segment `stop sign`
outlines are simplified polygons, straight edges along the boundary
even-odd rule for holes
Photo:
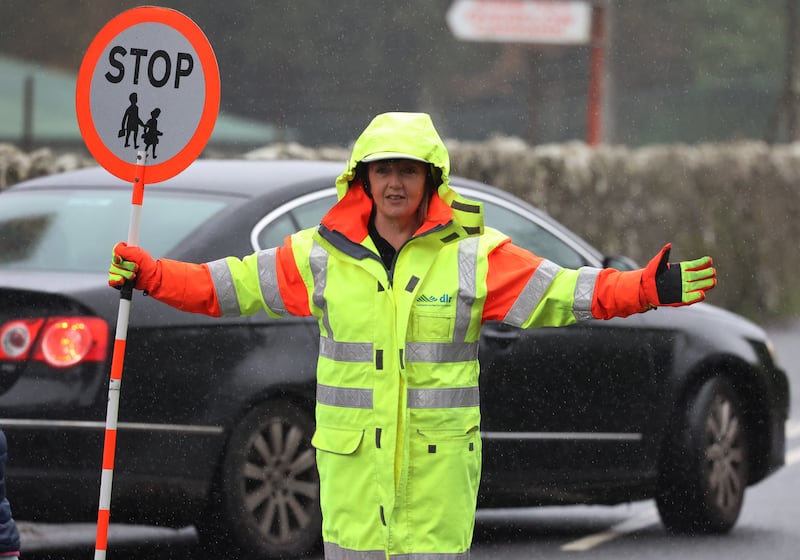
[[[105,25],[90,44],[80,67],[76,92],[76,110],[81,133],[88,150],[102,166],[121,179],[132,181],[135,176],[137,151],[145,151],[148,183],[163,181],[179,173],[201,154],[213,130],[219,107],[220,85],[218,66],[210,43],[197,25],[183,14],[171,9],[147,6],[123,12]]]

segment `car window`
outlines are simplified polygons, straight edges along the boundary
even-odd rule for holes
[[[487,199],[479,194],[470,192],[470,197],[481,200],[484,205],[485,221],[487,225],[495,228],[510,236],[515,244],[531,251],[540,256],[551,260],[564,267],[577,268],[586,264],[585,259],[574,249],[548,230],[521,214]],[[313,199],[308,202],[293,205],[283,213],[272,219],[258,234],[258,248],[267,248],[281,245],[285,237],[299,230],[318,224],[324,215],[336,203],[336,196],[332,194]]]
[[[303,204],[297,205],[269,222],[259,233],[257,239],[258,248],[263,249],[282,245],[285,237],[299,231],[319,224],[322,218],[336,202],[337,198],[335,194],[332,194],[313,199]]]
[[[513,243],[532,252],[541,257],[546,258],[564,267],[571,268],[578,268],[586,264],[585,259],[574,249],[551,232],[517,212],[489,201],[484,201],[485,224],[495,228],[512,238]]]
[[[60,192],[44,191],[9,192],[4,194],[0,206],[0,268],[64,271],[107,271],[113,242],[127,239],[131,204],[130,193],[121,189],[119,191],[77,190]],[[226,200],[218,198],[177,196],[148,192],[147,203],[143,208],[139,240],[156,257],[162,256],[211,216],[226,206]]]

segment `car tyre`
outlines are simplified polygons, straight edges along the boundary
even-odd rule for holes
[[[198,527],[201,543],[205,549],[235,554],[236,558],[293,558],[313,550],[319,544],[321,532],[321,514],[319,502],[319,481],[314,450],[310,443],[314,428],[312,417],[293,403],[272,401],[256,407],[249,411],[234,429],[227,444],[209,515]]]
[[[688,399],[668,448],[660,475],[656,500],[661,519],[668,531],[675,533],[727,533],[735,524],[741,510],[747,485],[749,468],[746,419],[736,393],[726,379],[717,377],[708,380]]]

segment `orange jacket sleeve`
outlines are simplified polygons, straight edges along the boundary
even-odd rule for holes
[[[149,292],[152,297],[171,306],[184,311],[220,317],[222,313],[215,286],[208,264],[195,264],[160,258],[157,262],[157,273],[156,287]],[[293,256],[290,239],[287,244],[277,249],[275,263],[278,288],[286,310],[292,315],[307,316],[311,315],[306,288]]]
[[[221,314],[210,272],[206,264],[195,264],[165,259],[159,259],[160,277],[156,288],[148,292],[151,296],[160,301],[183,311],[198,313],[219,317]]]
[[[591,311],[593,316],[598,319],[609,319],[613,317],[623,317],[646,311],[651,308],[646,299],[642,279],[643,270],[621,271],[613,269],[603,269],[598,276],[593,298]]]
[[[488,254],[487,291],[488,295],[484,306],[483,321],[495,320],[500,321],[506,316],[519,294],[524,288],[543,259],[511,243],[510,240],[506,240]]]
[[[284,246],[278,248],[276,260],[279,291],[287,311],[294,315],[301,316],[310,316],[311,312],[309,304],[308,293],[306,286],[296,264],[291,246],[291,237],[288,237]]]
[[[495,248],[488,256],[487,289],[488,295],[484,307],[483,320],[503,320],[520,294],[544,259],[506,241]],[[628,271],[620,271],[613,269],[603,269],[598,272],[592,296],[591,311],[593,317],[599,319],[609,319],[613,317],[623,317],[649,309],[641,281],[642,270]]]

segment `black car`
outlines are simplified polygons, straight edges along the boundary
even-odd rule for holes
[[[653,498],[669,531],[726,532],[735,525],[747,486],[758,482],[783,465],[789,386],[763,330],[740,317],[704,302],[686,309],[665,308],[624,319],[584,322],[571,327],[521,330],[495,323],[485,325],[480,345],[484,464],[479,506],[606,504]],[[315,322],[305,318],[274,320],[265,315],[220,319],[183,313],[137,293],[132,302],[121,390],[111,510],[112,521],[195,526],[205,543],[225,542],[264,556],[296,555],[317,545],[320,532],[317,471],[310,441],[314,429],[315,367],[319,339]],[[0,193],[0,423],[9,439],[8,485],[17,518],[41,521],[96,521],[111,357],[120,295],[106,284],[112,244],[127,238],[132,187],[98,168],[33,179]],[[139,242],[155,256],[200,263],[274,246],[295,230],[316,224],[335,199],[334,179],[345,166],[334,162],[201,160],[168,182],[146,186]],[[476,182],[455,178],[452,185],[466,197],[483,200],[488,225],[496,225],[521,245],[566,267],[634,266],[624,258],[608,259],[539,210],[505,192]]]

